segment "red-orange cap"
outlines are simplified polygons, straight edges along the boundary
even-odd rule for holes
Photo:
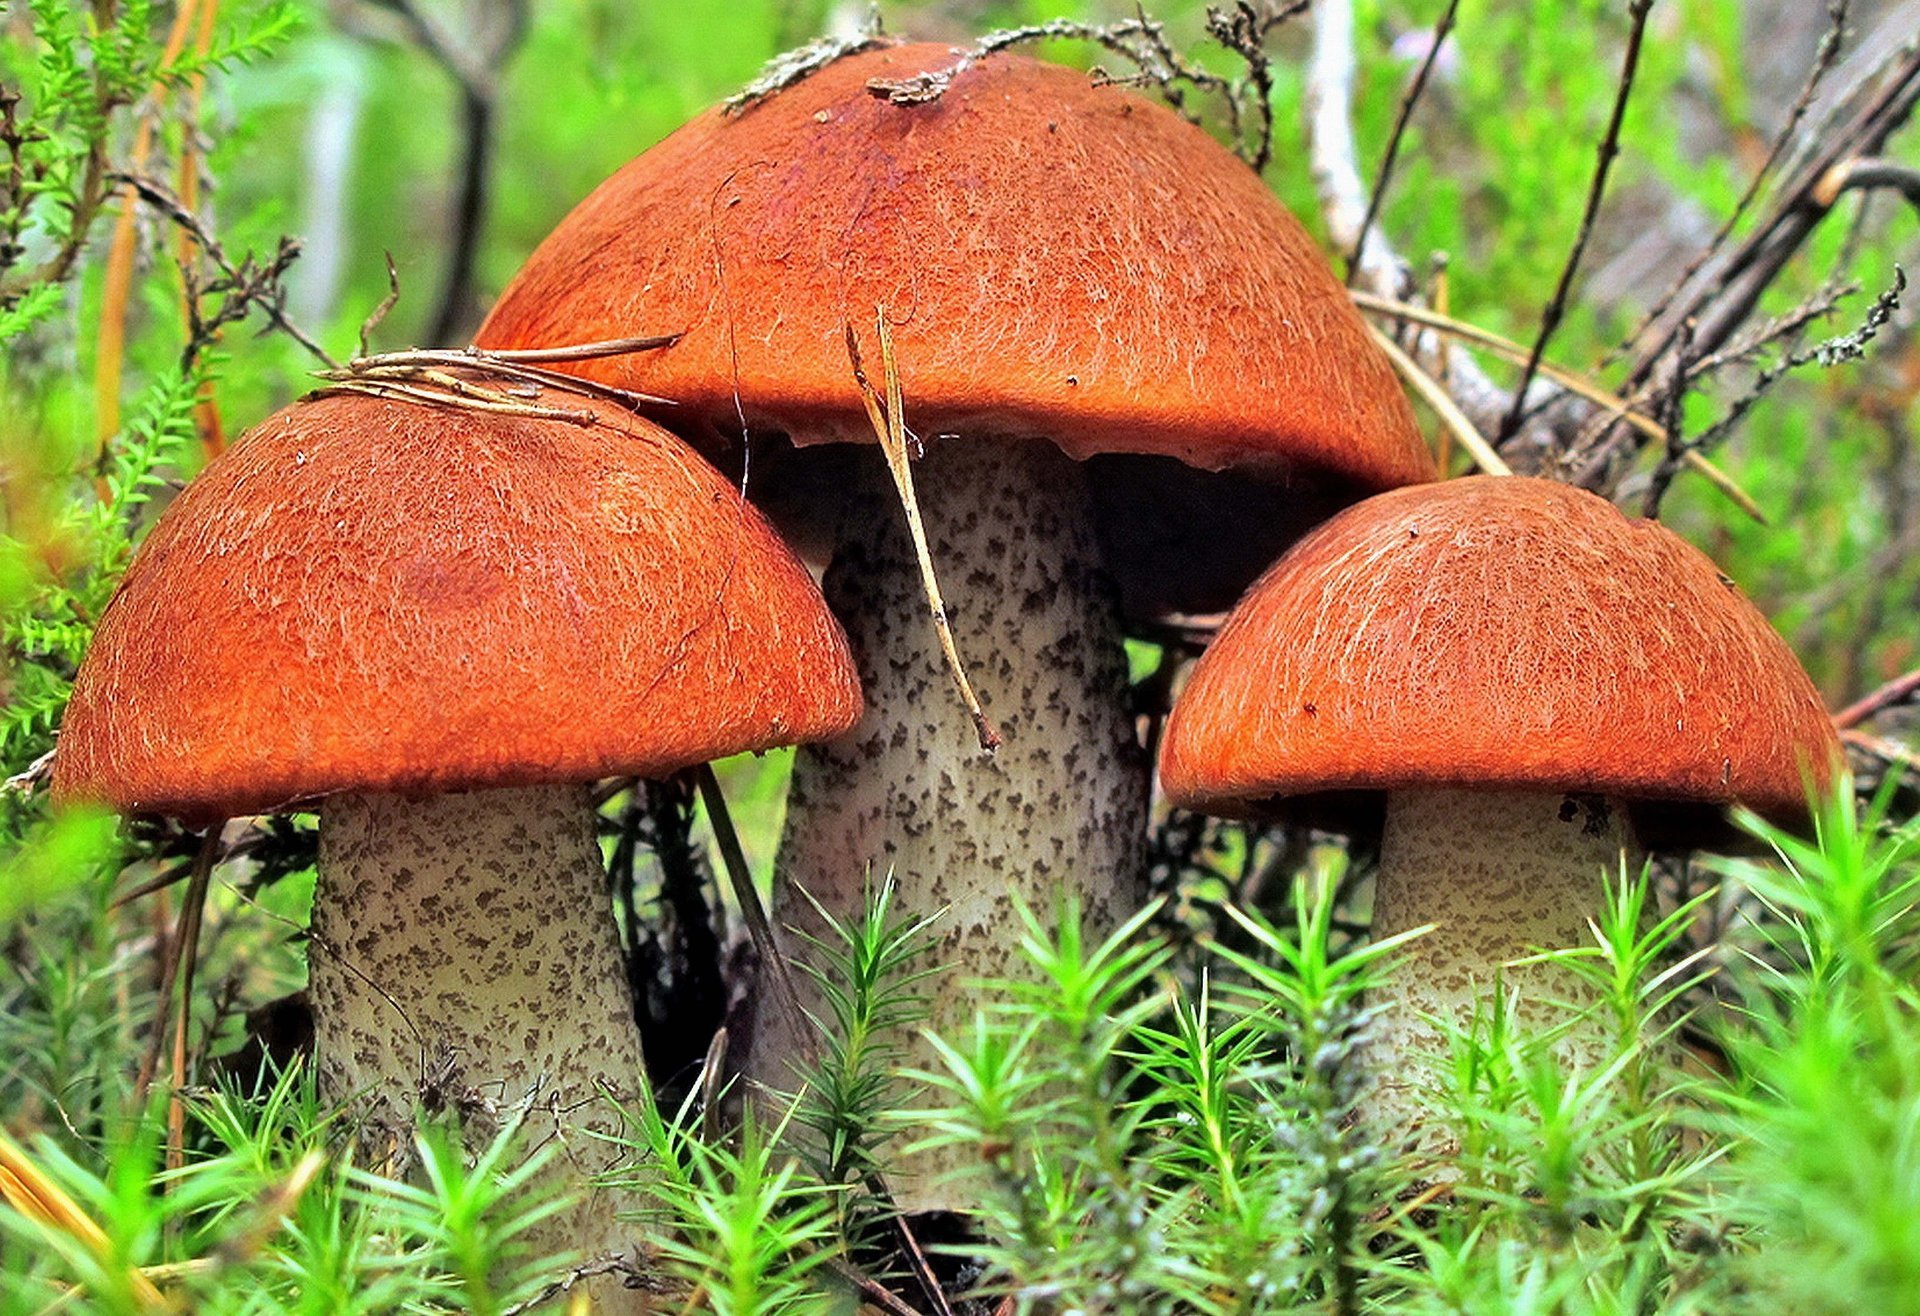
[[[926,435],[949,431],[1050,437],[1075,457],[1117,451],[1166,454],[1203,468],[1321,469],[1376,489],[1434,478],[1434,467],[1391,369],[1310,238],[1246,165],[1173,111],[1080,72],[1004,53],[974,61],[932,102],[897,106],[871,94],[867,83],[957,67],[960,51],[912,44],[847,57],[737,114],[710,111],[629,164],[579,205],[538,249],[495,306],[478,339],[496,347],[548,346],[647,332],[685,332],[671,349],[569,366],[604,380],[676,399],[686,419],[737,432],[739,415],[807,441],[873,441],[849,365],[844,326],[860,333],[876,380],[875,306],[888,308],[911,422]]]
[[[592,425],[342,394],[301,401],[265,420],[207,468],[160,518],[104,614],[63,723],[55,769],[56,795],[97,799],[127,811],[203,817],[265,811],[346,789],[415,793],[661,773],[728,754],[833,736],[856,722],[862,701],[845,639],[810,578],[738,492],[674,437],[613,407],[567,397],[563,405],[598,417]]]
[[[1825,784],[1839,760],[1839,742],[1821,700],[1793,654],[1760,613],[1704,555],[1656,523],[1627,517],[1603,499],[1563,484],[1538,479],[1475,477],[1380,495],[1347,509],[1305,537],[1253,586],[1196,668],[1169,721],[1160,765],[1167,791],[1177,801],[1203,808],[1325,791],[1458,787],[1598,793],[1629,801],[1740,802],[1785,817],[1804,811],[1803,773]]]

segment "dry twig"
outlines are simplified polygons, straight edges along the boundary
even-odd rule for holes
[[[1447,6],[1432,32],[1430,46],[1413,79],[1401,100],[1394,125],[1371,188],[1365,212],[1347,262],[1345,282],[1351,289],[1359,272],[1367,240],[1391,182],[1393,170],[1413,112],[1428,84],[1431,73],[1449,38],[1457,16],[1459,0],[1448,0]],[[1441,374],[1445,373],[1443,360]]]
[[[1356,253],[1354,284],[1384,298],[1406,300],[1409,280],[1402,261],[1386,234],[1373,227],[1364,245],[1359,238],[1373,206],[1359,173],[1351,112],[1356,67],[1352,0],[1318,0],[1310,12],[1312,35],[1304,98],[1311,169],[1323,219],[1335,248]],[[1508,404],[1508,393],[1487,376],[1469,351],[1442,352],[1438,333],[1416,334],[1405,350],[1426,374],[1439,380],[1478,433],[1495,429]]]
[[[478,348],[410,350],[357,357],[343,366],[315,372],[327,385],[316,394],[356,393],[409,400],[428,405],[453,405],[485,412],[592,425],[601,419],[595,411],[537,403],[544,390],[613,402],[633,411],[646,406],[672,406],[672,401],[545,368],[541,362],[572,362],[658,349],[678,341],[679,334],[625,338],[542,349],[499,351]]]
[[[234,289],[252,288],[251,304],[258,308],[273,327],[287,334],[328,367],[336,367],[338,363],[314,338],[287,318],[284,308],[284,294],[277,281],[262,285],[257,278],[250,278],[248,271],[260,268],[251,256],[237,263],[196,215],[162,184],[151,178],[133,174],[114,174],[113,180],[125,184],[192,238],[199,250],[206,255]],[[283,271],[298,254],[299,243],[291,238],[283,238],[273,264]]]
[[[1745,217],[1797,133],[1820,88],[1838,57],[1852,0],[1828,0],[1829,17],[1806,80],[1769,147],[1768,154],[1709,242],[1699,251],[1653,305],[1621,346],[1628,349],[1656,324],[1686,288],[1700,269],[1720,252],[1738,224]]]
[[[1832,719],[1836,727],[1843,730],[1854,728],[1882,711],[1910,701],[1920,694],[1920,669],[1915,669],[1886,683],[1833,715]]]
[[[0,1132],[0,1198],[26,1219],[72,1236],[103,1265],[113,1265],[113,1247],[104,1230],[4,1132]],[[137,1269],[126,1270],[127,1289],[140,1310],[164,1312],[172,1309],[150,1278]]]
[[[439,298],[427,332],[430,341],[443,342],[455,337],[458,329],[476,316],[473,282],[474,266],[485,224],[492,169],[492,152],[501,74],[525,38],[529,20],[529,0],[500,0],[476,10],[482,19],[460,40],[447,30],[432,9],[416,0],[365,0],[367,6],[393,15],[400,30],[451,78],[459,98],[461,121],[459,172],[453,208],[452,239]],[[364,37],[376,32],[363,22],[356,33]]]
[[[690,769],[696,783],[726,871],[765,979],[771,983],[774,1001],[790,1021],[790,1036],[798,1041],[807,1065],[818,1065],[819,1056],[814,1023],[805,1010],[787,957],[780,951],[770,919],[756,887],[721,788],[709,765],[702,764]]]
[[[875,389],[864,371],[856,335],[849,324],[844,331],[854,378],[883,451],[902,506],[918,560],[922,582],[939,645],[960,696],[972,720],[981,750],[992,752],[1002,739],[982,706],[961,661],[952,632],[930,554],[912,478],[908,435],[903,418],[904,404],[886,311],[882,306],[876,311],[877,333],[882,361],[885,398]]]
[[[1441,420],[1446,429],[1486,475],[1511,476],[1512,470],[1483,436],[1441,383],[1437,380],[1389,335],[1370,323],[1369,331],[1377,345],[1395,367]]]
[[[1476,343],[1515,363],[1526,360],[1529,349],[1500,335],[1433,310],[1360,291],[1349,294],[1362,309],[1427,326],[1449,336]],[[1666,425],[1636,409],[1633,403],[1581,375],[1544,360],[1538,363],[1538,374],[1641,430],[1652,440],[1664,443],[1669,439]],[[1756,522],[1769,524],[1763,509],[1741,486],[1691,445],[1683,450],[1683,464],[1695,471]],[[1449,425],[1446,434],[1456,433],[1454,426]]]
[[[1562,320],[1578,269],[1592,234],[1613,164],[1618,154],[1621,129],[1634,84],[1652,0],[1630,0],[1627,44],[1608,122],[1597,150],[1597,159],[1575,239],[1554,290],[1542,314],[1540,328],[1514,394],[1512,405],[1495,438],[1502,444],[1518,432],[1526,411],[1526,394],[1543,358],[1547,345]]]

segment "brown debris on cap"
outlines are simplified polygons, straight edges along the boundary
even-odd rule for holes
[[[1196,808],[1230,811],[1274,797],[1336,791],[1463,787],[1595,793],[1630,801],[1740,802],[1783,818],[1804,814],[1804,775],[1824,785],[1838,762],[1839,744],[1821,700],[1792,652],[1753,605],[1699,551],[1656,523],[1630,518],[1593,494],[1543,479],[1475,477],[1380,495],[1343,512],[1307,536],[1252,588],[1195,669],[1167,727],[1161,767],[1168,794]]]
[[[861,697],[844,638],[811,579],[739,493],[675,438],[609,405],[567,399],[599,419],[590,425],[342,394],[299,402],[267,419],[206,469],[156,524],[103,617],[63,724],[55,771],[56,794],[195,818],[265,811],[342,790],[418,793],[662,773],[712,758],[841,734],[857,721]]]
[[[560,223],[505,292],[477,339],[485,347],[535,347],[644,331],[685,331],[679,343],[659,352],[579,365],[594,378],[676,399],[687,419],[737,433],[739,416],[810,441],[872,441],[847,362],[844,325],[869,325],[877,305],[889,308],[904,387],[918,430],[1049,436],[1076,458],[1110,450],[1165,455],[1198,467],[1322,471],[1374,489],[1434,478],[1433,464],[1391,369],[1307,233],[1241,161],[1167,108],[1073,70],[1003,53],[973,60],[924,103],[892,105],[867,86],[960,66],[962,54],[942,45],[904,45],[849,56],[736,114],[706,113],[614,175]]]

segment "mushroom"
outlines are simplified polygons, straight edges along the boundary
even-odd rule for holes
[[[546,1184],[578,1190],[619,1156],[598,1134],[619,1131],[608,1096],[632,1099],[644,1080],[639,1035],[619,950],[587,783],[609,776],[656,776],[717,757],[838,734],[857,719],[860,700],[844,637],[805,570],[734,488],[674,437],[609,405],[569,398],[582,423],[346,394],[303,400],[269,418],[206,468],[155,525],[102,618],[65,718],[54,775],[57,795],[208,823],[236,814],[317,808],[322,829],[309,958],[320,1084],[330,1100],[349,1102],[376,1152],[407,1145],[421,1101],[455,1108],[472,1143],[519,1113],[530,1145],[561,1143]],[[629,1198],[595,1190],[533,1238],[542,1248],[627,1251],[630,1229],[612,1216]]]
[[[1245,813],[1285,796],[1314,816],[1386,792],[1373,928],[1376,939],[1431,923],[1385,986],[1368,1053],[1378,1081],[1371,1116],[1437,1157],[1448,1153],[1447,1133],[1434,1123],[1428,1062],[1445,1048],[1439,1018],[1463,1024],[1499,970],[1523,1031],[1565,1023],[1554,1001],[1582,1000],[1579,986],[1540,964],[1513,964],[1532,949],[1579,946],[1599,905],[1602,873],[1638,855],[1636,828],[1652,842],[1698,833],[1699,816],[1735,802],[1781,817],[1803,816],[1805,783],[1827,781],[1837,761],[1839,742],[1819,697],[1787,645],[1708,558],[1656,523],[1629,518],[1595,495],[1545,479],[1473,477],[1380,495],[1348,509],[1303,538],[1247,594],[1196,667],[1169,720],[1161,761],[1163,783],[1174,801],[1206,811]],[[1570,1030],[1556,1046],[1567,1059],[1592,1065],[1612,1040],[1597,1022]]]
[[[1249,536],[1273,536],[1298,524],[1273,508],[1337,485],[1337,498],[1433,477],[1433,465],[1390,369],[1310,239],[1247,166],[1173,111],[1082,73],[1014,56],[912,44],[845,57],[757,103],[700,117],[616,174],[564,219],[506,290],[478,337],[484,346],[533,347],[668,325],[682,337],[659,352],[568,368],[676,400],[675,419],[738,440],[742,424],[784,433],[797,445],[864,444],[812,462],[754,451],[749,484],[835,543],[823,587],[859,659],[869,712],[853,733],[798,756],[777,868],[785,920],[814,936],[825,931],[796,886],[842,921],[859,915],[871,877],[893,870],[903,917],[943,912],[935,961],[956,970],[933,988],[931,1030],[963,1037],[978,1002],[961,980],[1023,973],[1013,897],[1050,914],[1064,886],[1097,933],[1114,927],[1142,903],[1149,772],[1129,706],[1113,565],[1147,558],[1145,542],[1171,538],[1200,560],[1222,546],[1219,525],[1102,524],[1100,508],[1139,508],[1167,487],[1214,514],[1229,496],[1194,493],[1194,472],[1233,466],[1274,485]],[[889,317],[909,422],[926,441],[914,478],[956,639],[1005,741],[983,754],[940,659],[903,520],[850,368],[846,329],[867,333],[879,308]],[[1143,607],[1196,602],[1183,570],[1155,560],[1160,579],[1119,583]],[[797,1047],[764,1017],[753,1068],[778,1083]],[[920,1176],[895,1178],[896,1197],[914,1210],[941,1205],[925,1155]],[[1205,586],[1221,607],[1259,566]],[[914,1038],[907,1063],[936,1066],[933,1049]],[[1104,453],[1134,454],[1126,469],[1097,470]]]

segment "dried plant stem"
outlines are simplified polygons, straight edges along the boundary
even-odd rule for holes
[[[1365,246],[1392,178],[1392,172],[1412,114],[1429,81],[1431,72],[1450,34],[1456,19],[1460,0],[1448,0],[1447,6],[1433,31],[1430,47],[1400,103],[1395,124],[1374,180],[1359,231],[1348,259],[1345,283],[1352,288],[1359,273]]]
[[[408,400],[427,405],[456,406],[489,413],[543,419],[567,421],[583,425],[593,424],[598,419],[591,412],[543,406],[491,396],[484,390],[470,388],[461,390],[418,386],[396,380],[348,376],[316,392],[320,395],[343,393],[360,393],[375,397]]]
[[[1362,309],[1419,324],[1483,346],[1503,357],[1517,362],[1527,359],[1529,349],[1507,338],[1437,311],[1356,290],[1349,294]],[[1536,363],[1537,373],[1629,424],[1654,441],[1667,444],[1669,436],[1667,426],[1635,409],[1633,403],[1576,373],[1543,360]],[[1739,484],[1693,447],[1683,449],[1680,462],[1706,480],[1753,520],[1764,525],[1770,522],[1763,509]]]
[[[1432,259],[1432,281],[1431,294],[1434,310],[1438,316],[1451,320],[1451,306],[1449,264],[1446,253],[1435,253]],[[1450,336],[1442,336],[1437,341],[1435,355],[1436,377],[1443,382],[1451,377],[1452,362],[1452,341]],[[1452,430],[1443,430],[1436,452],[1437,466],[1443,476],[1452,463]]]
[[[178,192],[184,209],[192,213],[198,209],[200,170],[198,128],[205,83],[205,73],[197,67],[188,79],[182,118],[183,140],[178,170]],[[195,410],[195,423],[205,457],[212,458],[226,446],[213,378],[203,380]],[[211,49],[220,0],[204,0],[199,9],[194,45],[196,60],[205,61]],[[181,229],[177,234],[177,257],[183,269],[189,268],[196,252],[191,235]],[[196,317],[192,303],[195,293],[190,279],[182,284],[183,313],[190,336]],[[194,6],[185,3],[183,13]]]
[[[102,1264],[112,1265],[113,1247],[104,1230],[4,1132],[0,1132],[0,1198],[25,1218],[70,1235]],[[127,1286],[140,1310],[167,1313],[175,1309],[141,1270],[131,1268],[126,1273]]]
[[[1833,720],[1837,728],[1844,730],[1854,728],[1879,712],[1912,699],[1920,693],[1920,669],[1915,669],[1884,684],[1877,689],[1834,714]]]
[[[1771,143],[1765,159],[1708,243],[1697,253],[1645,315],[1620,348],[1629,348],[1662,318],[1702,268],[1720,252],[1769,179],[1810,108],[1817,91],[1838,57],[1851,0],[1828,0],[1829,20],[1817,50],[1813,65],[1782,126]]]
[[[637,336],[536,349],[482,349],[470,347],[455,355],[480,358],[490,362],[523,363],[531,364],[581,361],[669,347],[678,342],[683,335],[677,333]]]
[[[633,410],[645,405],[671,405],[667,400],[610,386],[537,366],[536,361],[573,361],[654,349],[677,342],[678,334],[602,341],[536,351],[494,352],[471,347],[458,350],[430,349],[363,355],[342,366],[315,372],[327,385],[320,394],[348,392],[434,405],[463,407],[484,412],[592,425],[601,419],[594,411],[546,405],[533,401],[545,390],[614,402]]]
[[[123,184],[190,236],[200,251],[212,261],[220,273],[239,287],[248,284],[243,269],[233,261],[219,241],[190,209],[162,183],[133,170],[112,174],[115,181]],[[253,301],[271,326],[285,333],[327,366],[336,367],[338,363],[312,336],[288,318],[277,297],[255,296]],[[290,263],[299,245],[291,239],[282,238],[284,261]]]
[[[137,243],[136,217],[139,192],[130,182],[123,189],[123,201],[113,229],[104,278],[94,380],[96,431],[101,449],[118,430],[120,418],[119,402],[127,315]],[[175,13],[157,68],[163,75],[182,55],[193,26],[197,0],[184,0]],[[143,170],[152,147],[155,117],[141,114],[136,125],[128,172],[137,174]],[[166,94],[165,81],[156,81],[151,93],[156,113]]]
[[[178,964],[179,998],[172,1035],[171,1082],[168,1103],[168,1133],[165,1162],[169,1171],[178,1171],[184,1164],[185,1107],[182,1095],[188,1080],[188,1041],[192,1012],[195,968],[207,894],[212,873],[221,850],[222,821],[209,825],[194,865],[184,900],[179,929],[174,941],[174,960]]]
[[[1519,430],[1526,412],[1526,394],[1552,336],[1562,320],[1579,266],[1592,234],[1614,159],[1618,156],[1620,135],[1626,109],[1631,97],[1652,0],[1631,0],[1628,38],[1611,113],[1603,135],[1576,237],[1553,293],[1542,314],[1540,328],[1514,394],[1512,404],[1497,437],[1502,442]]]
[[[1403,263],[1384,232],[1375,231],[1362,248],[1358,238],[1370,204],[1359,174],[1351,112],[1356,72],[1352,0],[1317,0],[1311,11],[1312,39],[1304,89],[1304,104],[1311,169],[1323,222],[1336,249],[1356,252],[1357,284],[1383,296],[1401,297],[1406,291]],[[1419,334],[1407,350],[1430,374],[1439,373],[1460,408],[1482,432],[1495,426],[1510,404],[1507,394],[1486,375],[1471,352],[1440,353],[1437,335]]]
[[[981,749],[992,752],[1001,742],[1001,736],[983,708],[959,656],[927,544],[918,501],[914,493],[903,413],[904,405],[886,310],[878,307],[876,321],[886,394],[883,401],[864,372],[857,339],[850,325],[844,330],[852,369],[872,426],[882,447],[906,518],[939,646],[961,698],[973,722]]]
[[[769,915],[759,895],[723,793],[710,765],[700,764],[691,769],[733,891],[760,962],[763,980],[771,983],[775,1001],[788,1019],[791,1038],[801,1047],[807,1066],[818,1065],[818,1041],[792,975],[792,970],[777,943]]]
[[[1396,368],[1436,413],[1446,428],[1484,473],[1500,476],[1512,475],[1511,469],[1481,434],[1443,386],[1388,334],[1370,323],[1369,330],[1375,341]]]

